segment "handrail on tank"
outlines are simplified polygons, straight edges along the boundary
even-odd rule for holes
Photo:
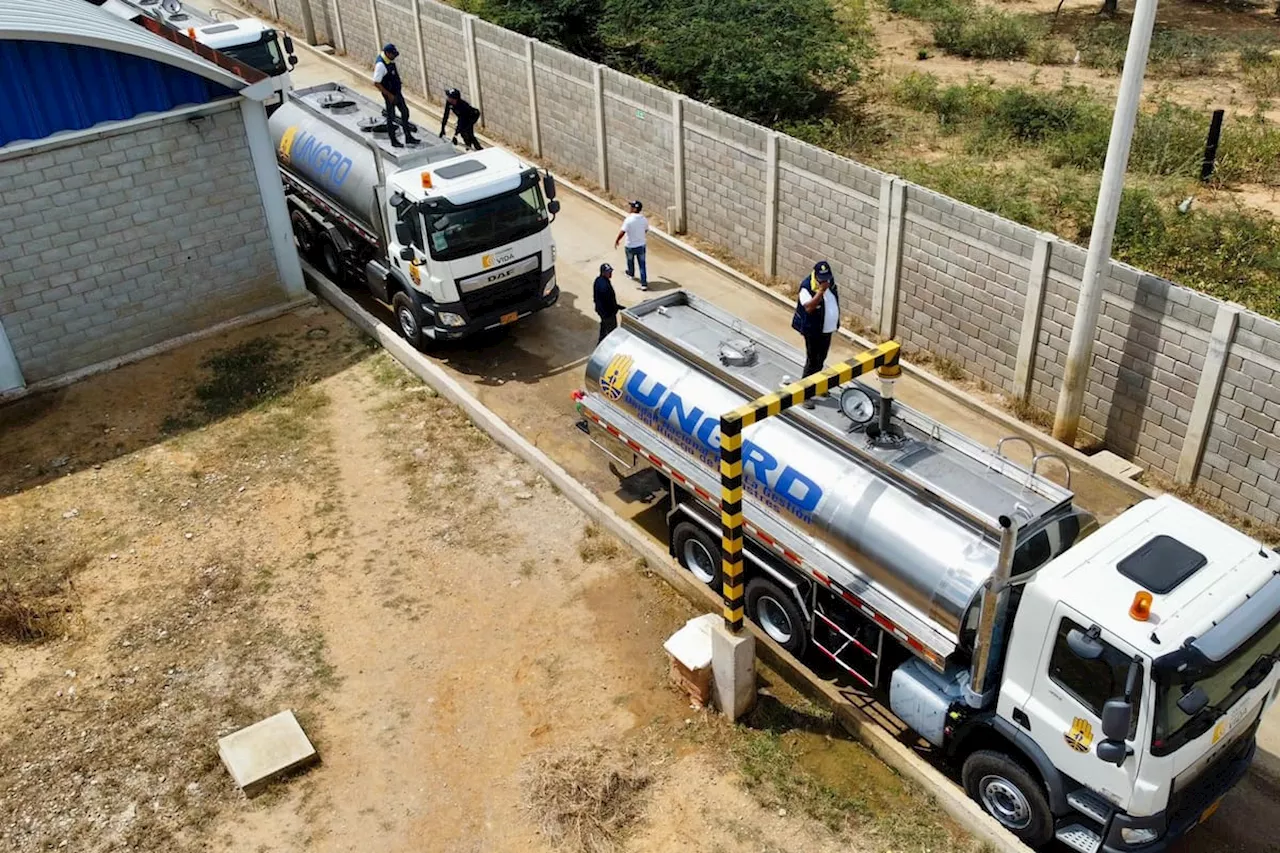
[[[722,530],[723,614],[726,626],[735,633],[741,631],[744,617],[743,552],[743,493],[742,430],[876,369],[881,380],[892,381],[900,375],[900,343],[887,341],[844,362],[810,375],[722,415],[720,422],[721,523]]]

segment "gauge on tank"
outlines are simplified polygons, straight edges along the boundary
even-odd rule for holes
[[[839,405],[843,414],[856,424],[864,424],[869,422],[875,414],[875,405],[870,396],[862,389],[855,387],[850,387],[843,391],[839,399]]]

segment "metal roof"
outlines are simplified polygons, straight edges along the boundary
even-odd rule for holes
[[[245,81],[178,45],[153,34],[137,24],[111,15],[86,0],[0,0],[0,40],[42,41],[87,46],[148,59],[188,71],[238,92],[249,84]]]

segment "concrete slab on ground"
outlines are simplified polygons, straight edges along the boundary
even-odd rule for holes
[[[237,785],[249,797],[256,796],[272,781],[289,772],[300,769],[318,761],[319,757],[291,710],[287,710],[219,739],[218,748],[221,759]]]
[[[1093,462],[1105,471],[1121,479],[1135,480],[1141,476],[1145,469],[1137,464],[1125,459],[1110,451],[1103,450],[1091,456]]]

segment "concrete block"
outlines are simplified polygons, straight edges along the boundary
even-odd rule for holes
[[[1091,460],[1104,470],[1114,476],[1126,479],[1136,480],[1144,472],[1143,468],[1109,451],[1103,450],[1091,456]]]
[[[711,629],[713,687],[717,704],[723,714],[731,720],[737,720],[753,708],[756,700],[755,659],[755,640],[753,635],[746,631],[734,635],[720,620]]]
[[[284,711],[219,739],[218,744],[220,758],[237,785],[249,797],[256,796],[271,781],[288,772],[305,767],[318,761],[318,754],[298,723],[292,711]]]

